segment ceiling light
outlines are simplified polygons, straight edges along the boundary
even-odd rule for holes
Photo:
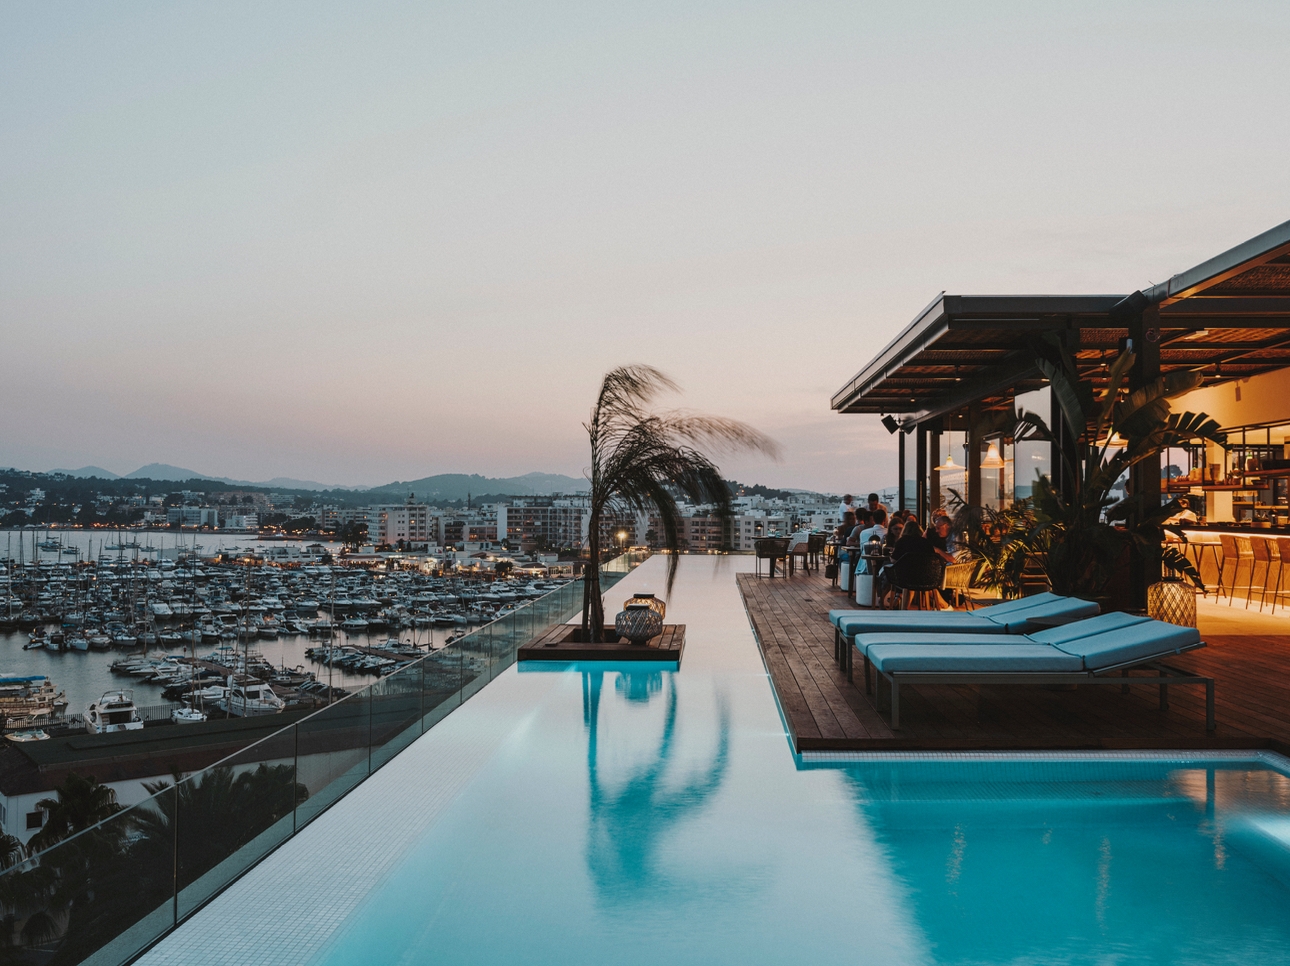
[[[938,471],[954,471],[963,469],[964,468],[954,463],[952,453],[947,456],[945,463],[934,467]]]
[[[986,455],[980,464],[982,468],[996,469],[1005,466],[1005,462],[1002,458],[1000,452],[996,443],[990,442]]]

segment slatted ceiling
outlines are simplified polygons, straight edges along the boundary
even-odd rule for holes
[[[1205,290],[1205,296],[1218,296],[1235,294],[1248,295],[1253,293],[1281,295],[1290,293],[1290,264],[1277,259],[1268,264],[1257,266]]]

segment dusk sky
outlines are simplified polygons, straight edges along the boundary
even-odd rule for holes
[[[1157,282],[1290,217],[1290,3],[570,3],[36,3],[0,5],[0,464],[38,470],[94,464],[123,473],[155,460],[232,478],[300,477],[342,484],[374,484],[444,472],[581,474],[588,458],[582,424],[604,370],[629,361],[656,364],[686,389],[676,404],[746,420],[781,442],[784,460],[725,459],[726,475],[749,482],[844,491],[895,485],[894,441],[873,417],[832,414],[828,398],[942,289],[960,293],[1125,292]]]

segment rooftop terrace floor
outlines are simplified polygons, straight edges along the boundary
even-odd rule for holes
[[[833,660],[833,631],[827,611],[848,606],[849,598],[816,572],[783,579],[741,574],[738,582],[797,751],[974,751],[1093,749],[1269,749],[1285,753],[1290,746],[1290,637],[1285,634],[1287,616],[1245,609],[1244,601],[1199,601],[1199,625],[1208,647],[1169,660],[1172,666],[1216,679],[1216,732],[1204,732],[1204,688],[1184,685],[1170,688],[1168,711],[1159,711],[1155,686],[1134,686],[1127,696],[1114,687],[1086,686],[1067,691],[1036,686],[926,685],[902,688],[901,730],[894,733],[865,690],[859,665],[851,682]]]

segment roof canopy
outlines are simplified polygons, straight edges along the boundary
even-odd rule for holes
[[[1096,381],[1127,338],[1126,295],[965,296],[941,294],[832,398],[832,408],[841,412],[899,414],[906,426],[953,413],[976,401],[986,409],[1006,409],[1015,394],[1043,386],[1030,346],[1041,331],[1061,333],[1083,376]],[[1290,221],[1143,292],[1142,304],[1158,306],[1161,372],[1187,368],[1203,372],[1206,385],[1290,366]]]

